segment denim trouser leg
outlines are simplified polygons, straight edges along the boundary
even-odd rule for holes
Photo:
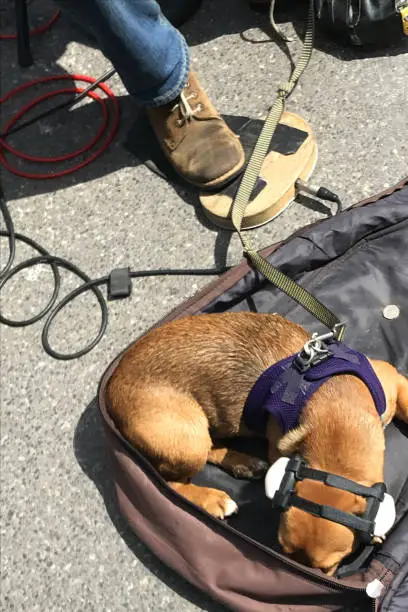
[[[62,9],[73,16],[75,20],[95,37],[102,51],[115,67],[130,94],[143,105],[152,107],[163,105],[177,97],[187,81],[190,65],[189,50],[184,38],[167,20],[161,12],[160,7],[155,0],[56,0]]]

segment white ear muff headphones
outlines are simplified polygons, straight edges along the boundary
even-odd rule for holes
[[[316,516],[344,525],[356,531],[364,543],[371,543],[373,537],[384,538],[393,526],[396,519],[395,503],[391,495],[387,494],[384,483],[377,483],[370,487],[363,486],[348,479],[323,471],[310,468],[300,456],[290,458],[281,456],[269,469],[265,478],[265,492],[267,497],[273,501],[274,506],[284,510],[292,506],[297,507]],[[359,516],[339,510],[330,506],[321,505],[298,496],[295,491],[295,483],[304,479],[308,479],[321,482],[329,486],[351,492],[366,499],[366,509],[363,515]]]
[[[396,514],[395,503],[393,497],[385,492],[383,501],[380,504],[376,516],[374,520],[374,534],[372,535],[382,538],[384,538],[394,525],[396,518]]]
[[[286,468],[289,462],[289,457],[281,457],[271,465],[266,474],[265,479],[265,491],[266,495],[269,499],[273,500],[280,487],[286,472]]]

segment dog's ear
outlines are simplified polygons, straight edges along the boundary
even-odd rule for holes
[[[309,431],[305,425],[300,425],[287,433],[278,443],[278,448],[281,454],[285,456],[289,456],[295,453],[300,451],[302,445]]]
[[[397,389],[397,410],[396,415],[407,423],[408,423],[408,379],[400,374],[398,378]]]

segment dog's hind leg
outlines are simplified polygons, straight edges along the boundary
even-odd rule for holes
[[[227,494],[220,490],[198,486],[190,483],[190,479],[205,466],[212,447],[207,416],[196,400],[189,395],[166,386],[149,387],[133,389],[130,393],[123,393],[121,401],[126,401],[126,410],[119,410],[122,406],[112,404],[113,415],[122,433],[128,441],[146,456],[173,489],[217,518],[223,518],[237,511],[237,506]]]
[[[215,445],[209,453],[208,458],[209,462],[220,466],[237,478],[242,478],[255,479],[263,477],[268,468],[268,463],[256,457],[254,457],[245,453],[239,452],[223,447]]]

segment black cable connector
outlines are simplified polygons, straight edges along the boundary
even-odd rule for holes
[[[320,187],[317,191],[316,196],[321,199],[332,202],[337,204],[341,204],[341,202],[339,196],[325,187]]]
[[[124,299],[131,295],[132,287],[130,269],[128,268],[119,268],[112,271],[109,277],[108,288],[108,300]]]
[[[203,269],[164,269],[140,271],[132,271],[128,268],[121,268],[113,270],[109,275],[96,279],[92,279],[70,261],[53,255],[32,239],[15,231],[12,219],[0,185],[0,208],[6,228],[0,231],[0,236],[8,238],[9,248],[9,254],[6,264],[0,272],[0,292],[11,278],[23,270],[38,265],[45,264],[50,266],[54,277],[54,288],[51,298],[44,308],[34,316],[25,320],[15,320],[7,318],[0,311],[0,323],[10,327],[24,327],[35,323],[47,316],[42,332],[42,345],[46,353],[56,359],[66,361],[82,357],[96,347],[104,335],[108,324],[108,307],[102,292],[99,287],[103,285],[107,286],[108,300],[122,299],[130,296],[132,290],[131,279],[156,276],[216,276],[228,271],[230,267]],[[101,321],[98,333],[92,341],[80,350],[73,353],[60,353],[53,349],[49,342],[50,329],[57,315],[73,300],[87,291],[91,291],[96,298],[101,310]],[[63,298],[60,302],[56,303],[59,295],[61,284],[60,268],[65,269],[80,278],[83,283]],[[12,268],[16,251],[16,241],[21,241],[37,251],[39,255],[23,261]]]
[[[337,194],[328,189],[324,187],[315,187],[299,179],[295,183],[296,192],[302,192],[306,193],[323,200],[335,203],[337,206],[336,214],[342,211],[343,207],[341,200]]]

